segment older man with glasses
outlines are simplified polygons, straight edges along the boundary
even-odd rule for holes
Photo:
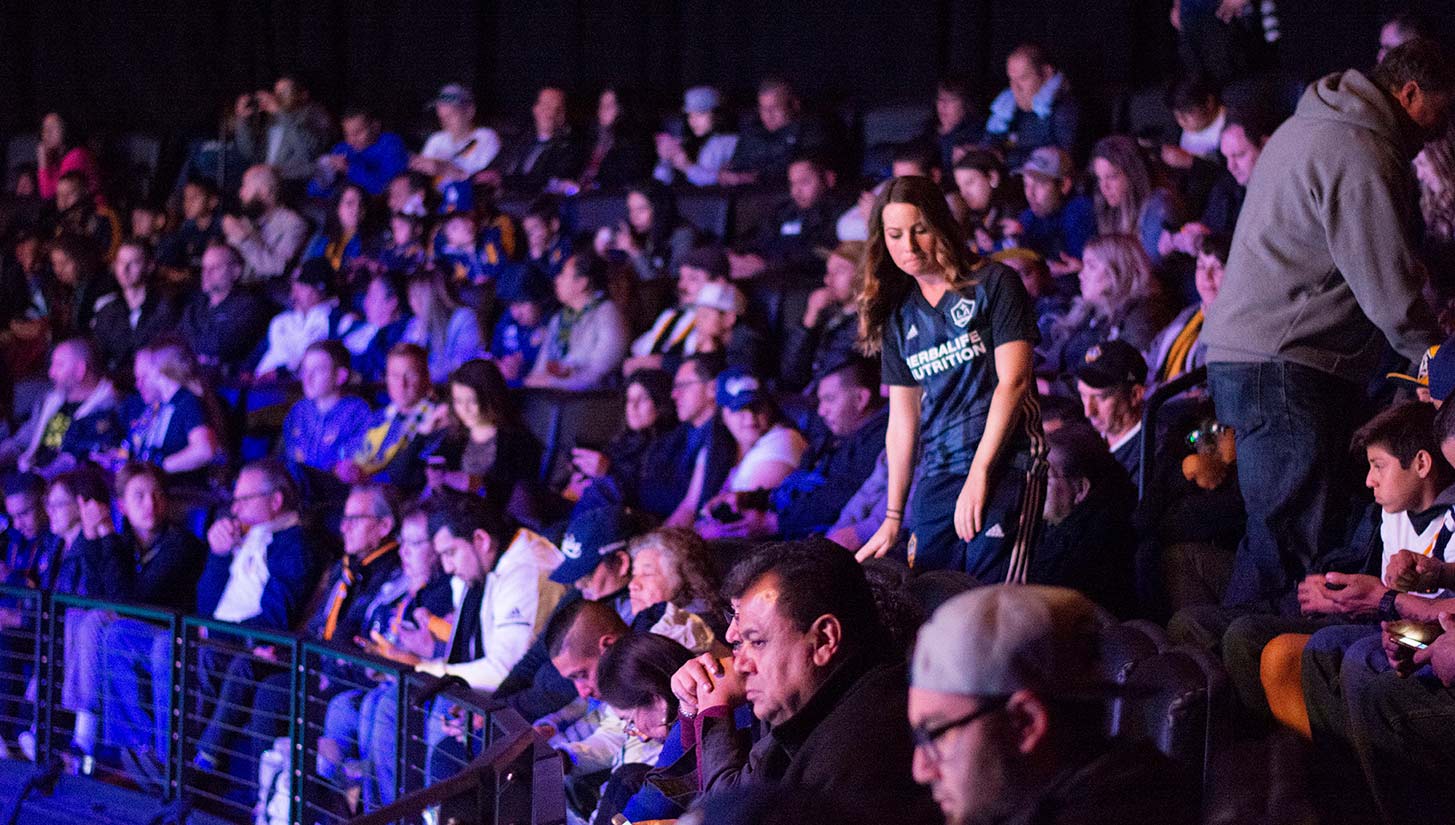
[[[975,589],[948,600],[920,630],[911,668],[907,710],[914,741],[913,771],[916,781],[930,787],[949,825],[965,823],[1144,823],[1162,825],[1198,822],[1195,791],[1185,786],[1172,762],[1150,746],[1114,743],[1105,736],[1106,703],[1113,691],[1102,683],[1098,660],[1110,616],[1073,589],[1028,585],[998,585]]]

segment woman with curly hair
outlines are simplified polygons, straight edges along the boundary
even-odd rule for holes
[[[971,253],[938,188],[928,177],[904,177],[891,180],[872,209],[868,245],[860,267],[860,346],[866,354],[881,353],[884,381],[890,385],[890,416],[886,439],[888,474],[886,520],[858,553],[860,560],[883,556],[898,542],[918,441],[921,450],[909,531],[908,560],[917,569],[960,569],[984,581],[1023,581],[1039,528],[1046,481],[1045,449],[1032,373],[1032,352],[1039,335],[1031,302],[1015,270]]]
[[[666,527],[634,539],[628,549],[632,559],[632,576],[628,589],[633,613],[638,617],[659,609],[663,614],[652,627],[653,632],[663,634],[698,652],[710,647],[726,613],[726,606],[719,593],[720,579],[714,560],[705,541],[689,528]]]

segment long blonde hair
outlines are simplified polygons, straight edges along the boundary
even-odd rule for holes
[[[876,200],[870,215],[867,244],[855,278],[859,310],[859,329],[858,348],[867,356],[880,352],[885,327],[891,314],[902,304],[914,286],[914,279],[898,267],[886,251],[882,216],[884,208],[890,203],[904,203],[917,207],[934,239],[933,256],[943,268],[951,289],[959,290],[974,286],[982,260],[969,249],[959,225],[951,214],[942,191],[929,177],[906,176],[892,179]]]
[[[1111,290],[1104,303],[1089,301],[1079,296],[1075,298],[1068,313],[1053,326],[1053,335],[1068,334],[1081,326],[1093,315],[1103,321],[1115,321],[1135,302],[1155,296],[1159,288],[1153,277],[1150,260],[1140,242],[1134,236],[1122,234],[1098,235],[1088,241],[1082,255],[1095,254],[1105,262],[1111,281]]]

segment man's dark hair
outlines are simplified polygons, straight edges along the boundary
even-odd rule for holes
[[[1280,124],[1280,119],[1264,106],[1246,105],[1248,106],[1229,106],[1224,128],[1236,125],[1242,129],[1247,140],[1255,146],[1262,146],[1277,128]]]
[[[723,593],[728,599],[737,598],[768,577],[776,578],[779,588],[777,609],[799,632],[806,632],[817,618],[826,615],[833,615],[842,627],[844,655],[852,655],[862,651],[884,652],[888,645],[888,637],[879,617],[873,595],[862,568],[849,551],[821,537],[797,541],[769,543],[761,546],[736,564],[725,583]]]
[[[217,239],[208,243],[206,249],[218,249],[225,250],[234,266],[241,269],[245,266],[245,260],[239,250],[234,246],[223,240]]]
[[[513,525],[500,507],[489,504],[483,498],[451,491],[437,491],[434,505],[430,507],[428,528],[431,535],[445,528],[457,539],[468,539],[478,530],[484,530],[501,553],[505,551],[513,534]]]
[[[870,390],[873,400],[872,404],[877,404],[880,399],[881,373],[879,360],[851,354],[847,359],[829,367],[824,373],[823,377],[837,374],[846,385]]]
[[[1211,100],[1215,106],[1218,99],[1218,90],[1207,78],[1199,74],[1190,74],[1176,80],[1168,90],[1166,101],[1168,108],[1175,113],[1203,109]]]
[[[1217,259],[1223,264],[1227,264],[1230,254],[1232,238],[1230,233],[1222,232],[1216,232],[1199,237],[1196,250],[1198,254],[1209,255]]]
[[[211,198],[220,198],[221,194],[216,182],[212,177],[197,175],[189,177],[183,186],[191,186],[201,190],[204,196]]]
[[[1408,39],[1421,38],[1432,38],[1436,35],[1433,22],[1428,16],[1407,9],[1393,13],[1383,20],[1381,27],[1393,25]]]
[[[997,173],[1001,178],[1003,183],[1007,173],[1006,165],[1003,158],[995,150],[978,147],[972,147],[955,163],[954,168],[978,171],[988,177],[992,172]]]
[[[34,500],[38,501],[43,498],[46,488],[45,479],[33,472],[21,472],[9,475],[5,480],[3,493],[7,497],[18,495],[24,495]]]
[[[339,339],[328,339],[311,343],[305,350],[305,355],[311,352],[316,352],[324,355],[330,359],[336,369],[349,369],[351,364],[351,356],[347,349]]]
[[[1046,46],[1038,42],[1025,42],[1015,47],[1007,57],[1020,56],[1039,69],[1055,66],[1054,62]]]
[[[785,79],[775,76],[766,76],[758,83],[757,94],[761,95],[771,93],[782,93],[791,102],[798,102],[797,94],[792,85]]]
[[[548,655],[553,658],[561,654],[579,621],[590,622],[600,630],[608,633],[614,632],[619,636],[629,632],[629,627],[610,604],[580,598],[554,611],[541,637]],[[586,651],[573,651],[581,653]]]
[[[1377,85],[1391,92],[1399,90],[1407,83],[1414,81],[1426,95],[1447,95],[1455,93],[1455,72],[1452,68],[1449,56],[1441,45],[1432,40],[1424,38],[1414,38],[1389,51],[1373,72],[1372,78]]]
[[[894,149],[891,160],[892,163],[913,163],[919,168],[921,174],[930,175],[935,169],[939,168],[940,160],[938,150],[930,146],[926,141],[918,140],[899,144]]]
[[[1061,395],[1046,395],[1039,400],[1043,427],[1052,424],[1059,422],[1063,425],[1071,423],[1086,423],[1084,408],[1078,400]]]
[[[116,248],[118,252],[124,248],[131,248],[139,251],[142,255],[145,262],[150,263],[154,260],[154,252],[151,242],[142,237],[132,237],[121,240],[118,244]],[[156,210],[160,214],[161,210]]]
[[[832,166],[825,154],[815,150],[799,150],[794,152],[790,158],[788,166],[799,164],[808,164],[813,167],[816,173],[821,176],[825,175],[832,170]]]
[[[295,511],[300,503],[297,488],[285,465],[276,458],[270,457],[249,462],[242,467],[240,472],[249,471],[261,473],[266,480],[267,485],[271,491],[282,493],[284,511]]]
[[[55,347],[65,346],[71,349],[76,358],[84,364],[87,376],[99,376],[103,374],[104,367],[96,345],[90,337],[79,336],[65,339]]]
[[[684,358],[682,363],[691,365],[694,373],[699,379],[705,382],[711,382],[716,380],[719,374],[727,368],[725,357],[721,352],[700,352]]]
[[[358,106],[347,108],[340,118],[340,123],[347,120],[357,118],[361,118],[372,124],[380,122],[375,114],[370,110],[364,107]]]
[[[85,464],[66,474],[65,485],[78,500],[91,501],[110,506],[113,501],[113,489],[105,474],[100,468],[90,464]]]
[[[1058,473],[1070,479],[1084,479],[1094,488],[1099,488],[1118,477],[1126,478],[1125,471],[1112,455],[1105,441],[1089,423],[1075,422],[1066,424],[1052,432],[1046,434],[1048,454],[1055,457],[1053,464]]]
[[[1440,450],[1440,444],[1435,432],[1435,411],[1433,405],[1417,401],[1408,401],[1384,409],[1356,431],[1351,446],[1356,452],[1376,447],[1386,450],[1399,461],[1402,468],[1407,468],[1421,450],[1427,452],[1432,457],[1435,478],[1448,477],[1451,469]]]
[[[974,87],[966,77],[955,75],[950,75],[939,78],[935,91],[955,95],[964,101],[968,107],[973,104]]]

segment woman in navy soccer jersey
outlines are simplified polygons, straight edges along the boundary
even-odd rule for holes
[[[1032,375],[1032,351],[1039,338],[1032,304],[1014,270],[971,254],[938,186],[925,177],[903,177],[892,180],[874,206],[860,278],[860,345],[867,353],[881,352],[884,380],[890,386],[890,420],[886,440],[888,479],[886,520],[857,554],[861,560],[885,555],[899,538],[913,470],[917,473],[909,530],[908,559],[916,569],[961,569],[984,581],[1023,581],[1039,530],[1046,482],[1045,448]],[[920,461],[915,469],[917,437]]]

